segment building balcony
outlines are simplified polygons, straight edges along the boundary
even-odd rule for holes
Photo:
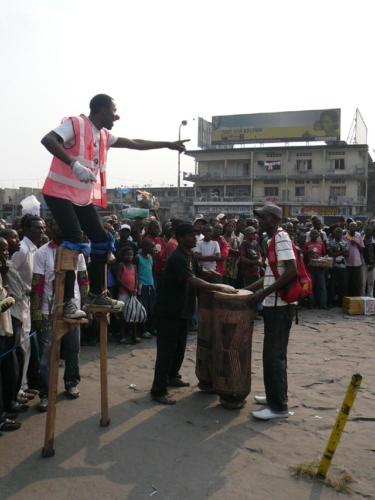
[[[270,172],[266,172],[262,171],[264,172],[255,172],[253,178],[255,180],[281,180],[286,178],[287,174],[285,173],[277,172],[279,173]]]
[[[335,206],[339,205],[350,206],[355,204],[359,203],[353,199],[355,198],[343,196],[330,196],[328,201],[328,205],[331,206]]]
[[[251,203],[250,196],[223,196],[201,195],[203,196],[198,196],[194,199],[194,203],[202,203],[200,202],[207,203],[216,202],[220,203],[224,202],[235,203],[242,203],[246,202]]]
[[[184,181],[201,183],[214,182],[233,181],[242,181],[240,182],[246,181],[250,182],[250,178],[249,175],[240,175],[226,174],[216,175],[208,174],[204,175],[196,174],[189,174],[183,173],[183,179]]]

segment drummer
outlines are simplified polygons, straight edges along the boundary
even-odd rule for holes
[[[157,328],[157,351],[154,380],[151,390],[151,399],[165,405],[174,405],[177,401],[170,398],[167,389],[169,387],[186,387],[190,384],[182,380],[179,372],[184,358],[187,336],[187,326],[195,311],[196,295],[196,288],[206,290],[219,291],[229,293],[237,293],[234,288],[227,285],[210,283],[196,276],[196,271],[191,251],[196,245],[195,227],[188,223],[181,223],[176,229],[175,233],[178,243],[178,247],[169,258],[162,278],[155,309]]]
[[[246,289],[255,292],[251,297],[252,301],[263,302],[264,336],[263,353],[263,374],[265,390],[265,396],[256,396],[255,400],[258,404],[263,405],[264,409],[251,412],[254,418],[262,420],[288,418],[287,377],[287,348],[294,310],[294,305],[285,303],[279,296],[277,291],[283,288],[297,276],[296,262],[291,240],[287,232],[279,228],[282,216],[282,209],[275,205],[269,204],[253,212],[258,216],[261,230],[266,232],[270,240],[275,236],[275,246],[277,258],[277,265],[280,277],[276,279],[267,261],[267,266],[264,277],[247,287]]]

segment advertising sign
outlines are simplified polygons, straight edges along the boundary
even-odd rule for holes
[[[200,117],[198,119],[198,147],[205,149],[209,149],[211,145],[212,127],[212,123],[207,121]]]
[[[340,210],[338,207],[320,206],[317,206],[313,207],[302,207],[299,211],[300,214],[307,215],[338,215],[340,214]]]
[[[295,142],[340,140],[340,109],[325,109],[321,110],[289,111],[285,112],[251,114],[212,116],[212,144],[234,144],[260,142]]]

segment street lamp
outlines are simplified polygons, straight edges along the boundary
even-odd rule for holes
[[[181,154],[182,153],[178,152],[178,172],[177,189],[177,193],[178,201],[180,201],[180,183],[181,185],[180,178],[180,158]],[[181,127],[187,125],[187,120],[182,120],[179,126],[178,139],[180,142],[181,138]]]

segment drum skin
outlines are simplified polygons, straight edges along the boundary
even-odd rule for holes
[[[211,374],[213,390],[219,395],[221,404],[225,407],[231,409],[242,408],[251,389],[251,364],[252,338],[255,309],[247,300],[251,292],[240,290],[237,295],[215,292],[213,299],[212,330],[211,341],[212,346],[211,355]]]

